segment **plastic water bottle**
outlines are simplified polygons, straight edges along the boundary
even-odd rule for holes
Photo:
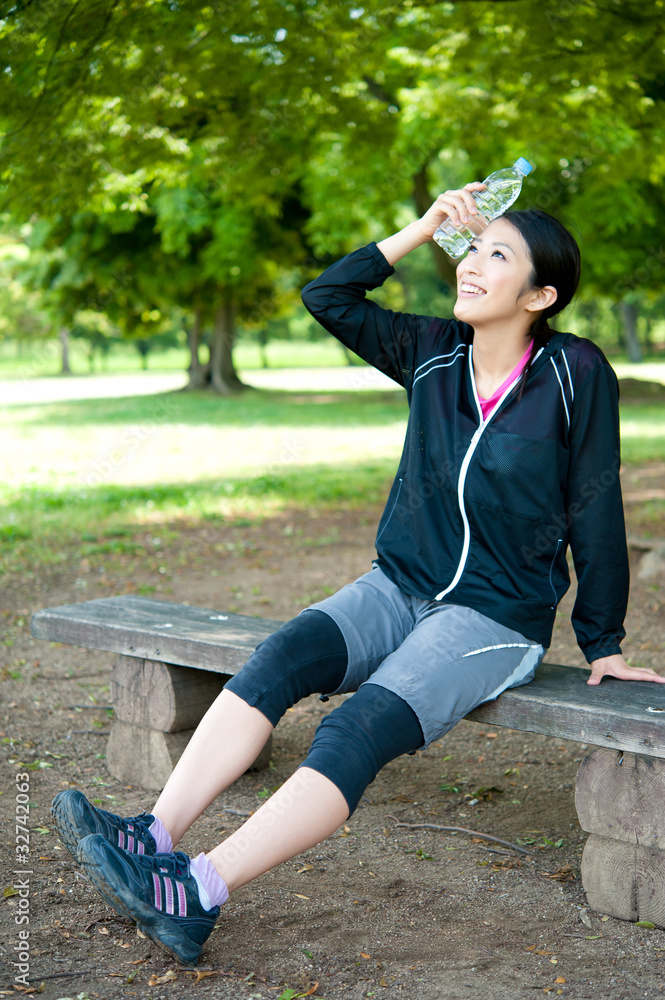
[[[484,182],[486,186],[485,190],[471,193],[478,206],[479,215],[470,217],[470,224],[477,228],[477,232],[481,232],[487,225],[510,208],[520,194],[523,178],[531,172],[534,167],[524,158],[520,156],[513,166],[496,171],[487,177]],[[433,235],[434,241],[445,250],[447,254],[453,258],[461,257],[477,235],[465,223],[457,227],[451,223],[450,219],[446,219],[437,229]]]

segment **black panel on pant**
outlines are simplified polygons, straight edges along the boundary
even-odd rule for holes
[[[257,708],[275,725],[286,711],[303,698],[314,693],[330,693],[341,685],[347,669],[348,655],[345,640],[339,628],[330,616],[318,610],[307,610],[286,623],[259,645],[239,672],[226,683],[225,689],[230,690],[249,704]]]
[[[328,777],[341,791],[347,802],[350,815],[354,812],[366,788],[389,761],[403,754],[413,752],[423,745],[424,739],[418,718],[407,702],[389,690],[370,682],[362,685],[355,694],[348,698],[321,721],[306,759],[301,766],[309,767]]]

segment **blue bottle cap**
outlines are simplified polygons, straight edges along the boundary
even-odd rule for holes
[[[524,158],[520,156],[514,165],[522,174],[527,175],[532,172],[533,168],[531,164]]]

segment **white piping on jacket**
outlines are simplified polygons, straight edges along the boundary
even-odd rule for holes
[[[567,371],[571,395],[571,401],[574,402],[574,388],[569,366],[566,358],[565,352],[562,347],[561,352]]]
[[[464,358],[464,353],[458,353],[466,348],[466,344],[459,344],[455,351],[444,355],[435,356],[423,363],[415,370],[414,375],[413,386],[421,378],[435,370],[443,367],[447,367],[451,365],[460,358]],[[452,358],[452,360],[440,365],[435,365],[422,373],[418,374],[421,370],[435,361],[444,359],[445,358]]]
[[[468,555],[470,544],[470,528],[464,504],[464,485],[470,461],[484,431],[502,403],[515,386],[521,376],[517,378],[508,386],[491,412],[484,420],[476,386],[473,371],[472,344],[469,348],[468,359],[469,369],[474,395],[480,418],[480,423],[471,439],[470,443],[461,465],[458,483],[458,503],[464,526],[464,537],[461,557],[455,574],[450,584],[443,590],[433,599],[440,602],[447,593],[454,589],[462,575]]]
[[[568,428],[570,428],[570,416],[568,406],[565,398],[565,394],[562,382],[560,377],[553,357],[550,357],[550,362],[552,363],[560,388],[562,398],[566,414],[568,424]]]

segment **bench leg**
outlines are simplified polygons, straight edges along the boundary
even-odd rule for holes
[[[121,781],[137,785],[151,791],[161,791],[198,723],[229,679],[228,675],[128,656],[121,655],[116,658],[110,686],[111,699],[115,712],[107,747],[106,764],[110,773]],[[255,762],[249,770],[260,770],[268,767],[272,754],[272,735]]]
[[[575,798],[580,825],[590,836],[584,848],[582,863],[582,881],[590,907],[599,912],[626,920],[648,920],[660,927],[665,927],[665,760],[597,747],[582,763],[577,776]]]

